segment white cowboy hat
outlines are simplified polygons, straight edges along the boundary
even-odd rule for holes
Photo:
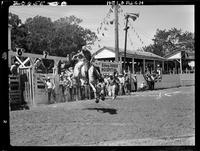
[[[17,61],[16,60],[14,64],[19,64],[17,65],[21,64]]]

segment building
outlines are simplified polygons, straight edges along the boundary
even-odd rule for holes
[[[166,59],[153,53],[149,52],[140,51],[134,50],[127,50],[126,53],[126,68],[125,70],[127,70],[134,74],[135,73],[139,74],[144,73],[146,65],[147,66],[148,66],[151,72],[152,71],[156,68],[156,66],[159,64],[164,70],[164,62]],[[115,62],[115,48],[113,47],[108,47],[104,46],[104,47],[96,51],[93,55],[93,56],[96,60],[103,61],[107,62],[107,61],[111,62]],[[120,72],[124,71],[124,53],[124,49],[119,49],[119,60]]]
[[[168,73],[178,74],[187,73],[193,73],[195,70],[195,63],[194,65],[195,59],[194,52],[187,50],[180,50],[178,49],[164,56],[166,59],[165,64],[166,64],[165,68],[165,72]]]

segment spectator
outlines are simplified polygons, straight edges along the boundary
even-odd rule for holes
[[[151,80],[151,75],[149,70],[150,69],[146,68],[144,77],[145,77],[146,82],[147,80],[147,84],[150,90],[152,90],[152,89],[153,83],[154,85],[152,78]]]
[[[135,73],[133,77],[134,88],[134,92],[138,91],[137,90],[137,77]]]
[[[119,82],[120,84],[119,85],[120,89],[119,87],[120,91],[119,89],[120,95],[124,95],[125,94],[124,91],[124,84],[125,80],[124,82],[124,76],[121,74],[119,74]]]
[[[46,81],[46,83],[48,94],[48,103],[51,104],[51,96],[53,96],[54,98],[54,102],[55,104],[55,94],[54,90],[55,86],[53,82],[52,83],[49,76]]]
[[[158,63],[157,68],[156,70],[157,74],[161,75],[161,69],[159,64]]]
[[[116,90],[116,85],[114,77],[111,75],[109,81],[109,91],[110,89],[109,93],[111,93],[108,95],[113,97],[111,98],[114,99],[116,98],[116,92],[115,94]]]
[[[113,75],[114,80],[115,84],[115,94],[118,95],[119,89],[119,84],[120,84],[118,71],[115,69]]]
[[[11,74],[14,75],[18,75],[18,71],[19,63],[20,62],[16,61],[15,62],[10,68]]]
[[[131,84],[129,75],[127,74],[125,74],[124,77],[125,81],[124,79],[125,83],[124,85],[125,93],[126,94],[127,92],[130,96],[131,87]]]
[[[159,64],[158,66],[157,64],[156,75],[156,80],[161,81],[162,79],[162,69]]]

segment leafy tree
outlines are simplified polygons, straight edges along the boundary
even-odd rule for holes
[[[29,52],[41,54],[44,50],[49,51],[53,33],[53,24],[50,18],[48,18],[40,16],[36,16],[32,18],[28,18],[25,22],[25,26],[28,28],[29,34],[27,37],[27,41],[29,42],[28,49],[29,47]]]
[[[28,34],[28,30],[24,24],[22,24],[22,23],[18,16],[14,14],[10,13],[9,14],[9,20],[8,22],[11,26],[12,24],[11,37],[11,46],[12,50],[16,50],[14,49],[18,47],[22,48],[27,49],[27,40],[26,38]]]
[[[52,22],[50,18],[48,18],[40,16],[35,16],[37,17],[27,19],[25,23],[29,30],[30,34],[28,38],[30,42],[30,51],[34,53],[39,53],[41,54],[43,50],[44,50],[48,51],[50,55],[62,56],[66,56],[67,54],[71,54],[72,52],[76,52],[84,46],[84,45],[91,44],[96,40],[96,35],[88,29],[84,29],[80,26],[78,24],[82,22],[82,20],[73,16],[62,18],[59,19],[53,22]]]
[[[55,37],[52,44],[54,53],[56,53],[56,51],[59,56],[62,54],[65,56],[67,55],[65,54],[69,54],[72,52],[76,52],[82,48],[82,46],[89,45],[93,44],[97,38],[96,34],[88,29],[85,29],[78,25],[78,24],[82,22],[82,20],[77,18],[74,16],[69,16],[71,17],[61,18],[53,23],[56,30],[55,33]],[[56,49],[56,47],[57,49],[56,45],[59,45],[58,49],[58,53]]]
[[[152,39],[154,43],[151,45],[144,47],[143,50],[152,52],[158,55],[163,56],[169,53],[169,52],[173,52],[175,50],[179,49],[189,51],[194,51],[194,34],[186,31],[187,32],[182,32],[182,30],[180,29],[173,28],[167,31],[165,30],[161,30],[157,29],[156,34],[155,34],[153,39]]]
[[[44,50],[49,52],[50,55],[63,56],[70,54],[75,53],[83,47],[81,46],[89,45],[93,44],[97,38],[96,34],[88,29],[85,29],[79,25],[83,20],[74,16],[64,17],[66,18],[61,18],[53,22],[50,18],[39,16],[34,16],[36,17],[26,19],[25,23],[23,24],[17,15],[10,13],[9,22],[13,27],[12,32],[12,48],[18,47],[22,47],[28,52],[39,54],[41,54]]]

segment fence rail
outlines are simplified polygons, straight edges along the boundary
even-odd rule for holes
[[[9,101],[11,102],[9,102],[11,106],[15,104],[20,104],[21,102],[21,97],[20,82],[20,78],[19,76],[15,76],[11,75],[13,76],[9,76]]]

